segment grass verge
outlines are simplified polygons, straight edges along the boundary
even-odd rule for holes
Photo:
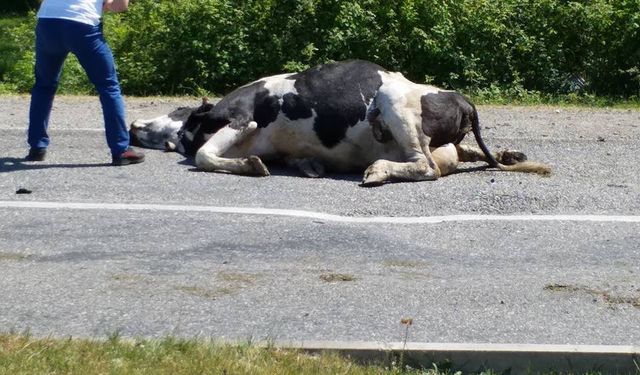
[[[512,88],[502,88],[491,86],[490,88],[474,90],[465,93],[470,97],[475,104],[482,105],[506,105],[529,106],[548,106],[571,107],[606,108],[631,109],[640,109],[640,96],[633,96],[628,98],[600,96],[586,92],[577,92],[565,94],[542,93],[538,91],[525,89],[520,87]]]
[[[388,365],[377,363],[365,365],[334,352],[323,352],[319,354],[309,354],[299,350],[283,349],[270,346],[259,346],[249,343],[241,345],[231,345],[200,339],[185,339],[170,337],[162,339],[123,339],[116,333],[104,340],[63,338],[35,338],[27,334],[11,334],[0,334],[0,375],[79,374],[85,375],[100,374],[169,374],[173,375],[194,374],[308,375],[314,374],[375,375],[428,375],[463,374],[449,370],[450,363],[445,364],[445,368],[432,364],[430,368],[416,369],[402,364],[402,354]],[[490,370],[478,374],[487,375],[496,374]],[[588,372],[583,374],[596,375],[600,372]],[[412,322],[402,322],[408,327]],[[562,374],[559,372],[550,372],[547,374]]]
[[[249,344],[238,346],[226,345],[202,340],[169,338],[158,340],[122,340],[116,335],[104,340],[33,338],[28,335],[16,335],[6,334],[0,336],[0,375],[37,374],[154,374],[249,374],[253,375],[292,374],[380,374],[399,375],[426,374],[430,375],[447,374],[436,369],[420,370],[395,366],[390,368],[377,365],[362,366],[336,354],[309,355],[299,351],[257,347]]]

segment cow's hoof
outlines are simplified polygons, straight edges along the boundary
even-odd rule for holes
[[[252,155],[248,157],[249,164],[250,164],[254,174],[258,176],[269,176],[270,174],[269,170],[267,168],[258,156]]]
[[[360,185],[360,186],[365,187],[375,187],[383,185],[386,182],[383,180],[377,180],[367,179],[365,178]]]
[[[364,174],[364,177],[361,186],[368,187],[378,186],[383,184],[389,179],[389,175],[386,168],[382,165],[384,163],[376,162],[368,167]]]
[[[297,159],[293,162],[298,168],[303,175],[310,178],[319,178],[325,176],[325,168],[322,163],[315,159],[311,158],[312,159]]]
[[[498,153],[498,160],[501,164],[508,165],[513,165],[527,160],[527,156],[523,153],[515,150],[505,150]]]

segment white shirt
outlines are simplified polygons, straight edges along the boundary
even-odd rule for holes
[[[39,18],[48,18],[65,19],[79,22],[95,26],[99,24],[102,16],[103,4],[103,0],[44,0],[39,9],[37,16]]]

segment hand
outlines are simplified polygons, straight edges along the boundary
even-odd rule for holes
[[[103,0],[103,8],[105,11],[118,12],[123,12],[127,10],[129,5],[129,0]]]

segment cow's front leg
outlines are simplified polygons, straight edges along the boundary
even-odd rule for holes
[[[252,121],[246,125],[238,128],[227,126],[216,132],[196,153],[195,162],[198,169],[206,171],[226,171],[235,174],[266,176],[270,174],[267,168],[258,156],[252,155],[246,158],[226,158],[222,156],[229,148],[241,141],[257,130],[257,123]]]
[[[391,110],[383,114],[383,120],[392,136],[402,151],[404,161],[394,161],[382,159],[378,160],[365,170],[362,186],[375,186],[391,180],[418,181],[434,180],[440,177],[441,173],[431,154],[428,145],[431,139],[422,132],[420,124],[415,121],[416,116],[407,111]]]

